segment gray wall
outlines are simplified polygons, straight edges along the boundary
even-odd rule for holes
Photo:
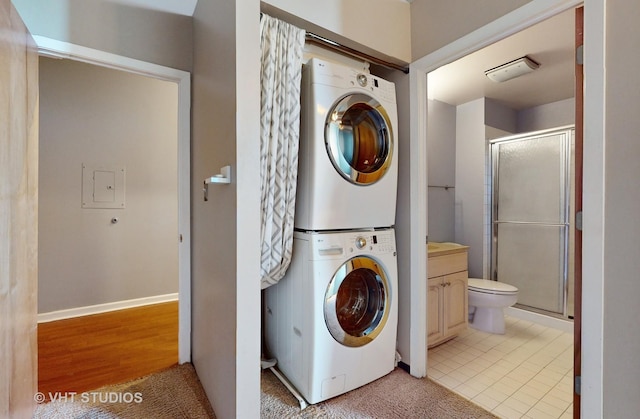
[[[247,1],[211,0],[198,2],[194,16],[194,61],[192,110],[192,360],[218,418],[258,418],[260,410],[260,250],[259,114],[259,0]],[[224,165],[232,165],[232,184],[210,186],[209,201],[204,202],[202,190],[203,180],[216,174]]]
[[[410,244],[408,238],[411,230],[410,215],[411,200],[407,199],[410,195],[410,176],[412,169],[409,163],[410,157],[409,130],[409,94],[410,84],[409,76],[399,71],[386,70],[372,67],[372,73],[395,83],[398,112],[397,146],[398,160],[404,162],[398,166],[398,185],[395,227],[397,252],[398,256],[398,272],[399,302],[409,302],[411,298],[410,278]],[[403,358],[403,362],[409,362],[410,320],[410,303],[400,303],[398,309],[398,350]],[[403,240],[397,237],[407,238]]]
[[[455,240],[455,186],[456,180],[455,176],[456,168],[456,107],[436,100],[430,100],[428,107],[427,155],[428,181],[428,235],[429,241],[441,242]],[[453,188],[446,189],[442,186],[453,186]]]
[[[263,0],[261,6],[264,12],[339,43],[374,56],[398,63],[409,63],[411,58],[410,4],[404,1],[374,0],[336,0],[314,1],[284,0]],[[377,30],[382,27],[386,29]]]
[[[172,293],[178,291],[177,210],[177,84],[72,61],[40,58],[40,118],[39,269],[38,304],[40,313]],[[126,167],[126,209],[89,209],[81,207],[82,185],[82,164]],[[119,217],[118,224],[110,224],[111,217]]]
[[[526,109],[520,110],[517,116],[517,132],[521,133],[553,128],[574,124],[575,118],[575,98],[567,99]]]
[[[532,131],[572,124],[574,119],[573,98],[522,110],[518,112],[488,98],[482,98],[453,108],[456,115],[450,116],[449,105],[434,101],[429,104],[429,122],[428,144],[429,160],[428,169],[430,185],[437,185],[440,179],[452,179],[443,168],[452,161],[449,153],[456,152],[453,167],[455,167],[455,205],[451,204],[447,192],[439,188],[429,188],[429,239],[433,241],[454,240],[471,247],[469,254],[470,275],[474,277],[485,277],[488,269],[489,246],[490,234],[487,203],[489,199],[487,186],[490,182],[486,149],[488,140],[516,133]],[[449,230],[442,230],[454,225],[455,239],[448,235]],[[454,144],[441,140],[451,135],[455,140]]]
[[[518,113],[514,110],[506,106],[491,98],[485,98],[485,126],[515,134],[516,130]]]
[[[192,17],[145,9],[105,0],[12,0],[32,34],[46,37],[153,63],[191,72],[192,62]]]
[[[470,277],[482,278],[484,263],[484,200],[485,138],[485,99],[481,98],[458,106],[456,112],[456,124],[455,207],[455,242],[469,246],[468,259],[469,264],[468,268]]]
[[[640,293],[640,220],[640,189],[637,185],[640,174],[640,124],[638,100],[640,96],[640,75],[637,70],[640,63],[640,55],[628,52],[636,50],[640,42],[640,32],[637,28],[637,18],[640,14],[640,2],[607,2],[606,10],[605,101],[605,112],[606,124],[602,139],[604,164],[604,200],[601,204],[604,212],[604,249],[603,294],[592,297],[602,299],[604,309],[603,324],[603,395],[604,417],[627,418],[637,417],[640,410],[640,375],[640,336],[637,325],[637,297]],[[590,166],[585,166],[586,171],[590,171]],[[589,307],[587,300],[583,307]]]
[[[414,61],[438,49],[508,13],[531,1],[532,0],[484,0],[480,3],[463,0],[414,0],[411,4],[411,54]]]

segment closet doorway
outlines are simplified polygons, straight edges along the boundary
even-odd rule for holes
[[[128,310],[157,309],[144,312],[138,321],[164,316],[174,318],[174,358],[181,363],[190,361],[190,110],[190,77],[188,73],[45,38],[35,37],[39,47],[41,96],[40,131],[39,290],[39,323],[73,320]],[[168,307],[159,315],[157,307]]]

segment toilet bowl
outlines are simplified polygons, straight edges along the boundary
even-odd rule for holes
[[[496,334],[505,334],[504,308],[509,307],[517,302],[518,289],[511,285],[489,280],[474,278],[468,278],[468,287],[469,324],[472,328],[483,331]]]

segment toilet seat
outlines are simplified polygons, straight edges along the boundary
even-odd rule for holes
[[[483,279],[473,278],[468,278],[468,289],[471,291],[488,294],[501,295],[512,295],[518,293],[518,289],[514,286],[507,284],[495,281]]]

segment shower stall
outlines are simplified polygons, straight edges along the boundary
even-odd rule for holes
[[[574,188],[573,173],[573,126],[500,138],[490,142],[491,178],[491,277],[496,280],[516,286],[519,290],[517,307],[558,317],[571,318],[573,314],[573,240],[571,207]]]

